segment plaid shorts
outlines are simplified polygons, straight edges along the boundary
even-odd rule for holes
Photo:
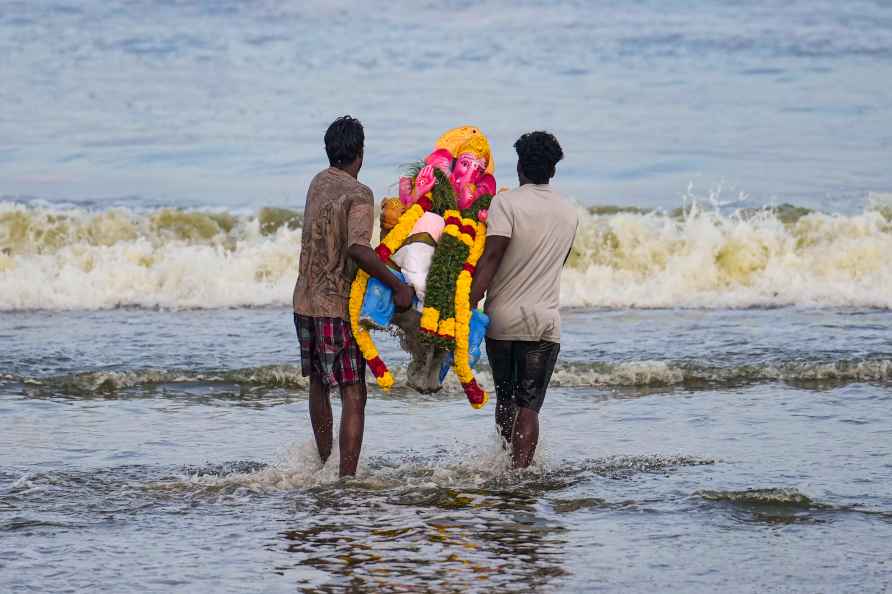
[[[349,322],[338,318],[305,316],[294,313],[294,321],[300,346],[302,374],[304,377],[319,376],[326,385],[331,387],[355,384],[365,382],[365,361],[353,336]]]

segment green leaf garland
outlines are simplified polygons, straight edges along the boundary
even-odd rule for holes
[[[440,313],[440,321],[455,317],[455,289],[457,279],[470,252],[470,248],[455,237],[444,233],[434,253],[427,279],[427,290],[424,306],[437,309]],[[454,348],[454,339],[429,334],[425,334],[423,339],[436,346],[449,349]]]

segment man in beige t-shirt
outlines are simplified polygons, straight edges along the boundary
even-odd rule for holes
[[[511,444],[513,464],[517,467],[527,467],[531,462],[539,439],[538,417],[560,348],[560,275],[574,241],[578,220],[575,208],[549,185],[557,164],[564,156],[555,136],[545,132],[533,132],[524,135],[515,143],[518,159],[517,171],[520,185],[518,189],[500,193],[495,197],[489,210],[486,249],[478,265],[471,294],[471,302],[476,305],[486,292],[486,311],[491,321],[486,340],[488,357],[496,386],[496,423],[506,442]]]

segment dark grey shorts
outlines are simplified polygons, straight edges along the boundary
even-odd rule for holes
[[[545,394],[554,370],[560,348],[558,343],[543,341],[532,342],[524,341],[505,341],[486,338],[487,355],[495,383],[497,399],[503,402],[512,402],[517,406],[534,410],[539,413],[544,401]]]

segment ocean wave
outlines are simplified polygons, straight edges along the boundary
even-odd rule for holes
[[[831,521],[830,514],[856,514],[865,517],[888,521],[892,518],[892,511],[867,507],[860,504],[852,505],[839,505],[818,501],[793,487],[772,487],[768,488],[753,488],[742,490],[703,490],[697,491],[691,495],[709,503],[732,507],[732,515],[739,521],[750,524],[767,525],[820,524]]]
[[[735,504],[747,506],[766,506],[787,507],[807,509],[830,509],[832,506],[814,501],[813,499],[801,493],[796,488],[758,488],[739,491],[731,490],[727,491],[705,490],[693,494],[709,501],[729,502]]]
[[[802,385],[829,383],[841,384],[867,382],[884,383],[892,382],[892,359],[877,358],[828,361],[790,361],[721,367],[698,363],[679,363],[663,361],[639,361],[615,363],[563,364],[556,367],[551,383],[553,387],[570,388],[603,387],[656,389],[660,388],[744,385],[771,382],[785,382]],[[126,371],[95,371],[51,377],[22,377],[11,374],[0,374],[0,382],[20,384],[43,393],[83,397],[110,395],[129,390],[151,389],[160,385],[235,386],[256,390],[261,397],[264,390],[282,388],[304,390],[308,387],[307,379],[302,377],[300,367],[293,365],[269,365],[242,369],[214,371],[149,369]],[[393,397],[401,398],[405,396],[414,400],[428,398],[417,394],[406,386],[406,368],[394,368],[396,383]],[[463,388],[453,376],[448,375],[440,395],[463,397]],[[493,385],[491,373],[486,366],[482,366],[477,377],[487,389]],[[225,397],[225,393],[217,391],[212,395]]]
[[[106,309],[124,306],[152,308],[207,308],[278,305],[288,303],[297,271],[300,237],[300,213],[283,209],[263,209],[251,217],[224,212],[201,212],[165,209],[142,212],[126,209],[113,209],[96,212],[78,209],[56,210],[4,202],[0,207],[0,311],[36,309]]]
[[[702,308],[778,307],[787,305],[892,308],[892,224],[889,210],[877,207],[855,215],[837,215],[781,209],[742,211],[726,216],[694,208],[676,216],[622,212],[605,216],[589,216],[582,220],[573,250],[562,280],[562,303],[569,306],[656,308],[677,307]]]
[[[652,308],[735,308],[784,306],[788,305],[892,308],[892,211],[886,199],[855,215],[827,214],[791,207],[739,211],[726,215],[692,206],[669,214],[622,207],[599,207],[580,211],[580,227],[562,282],[562,304],[571,307]],[[282,306],[289,303],[298,265],[301,215],[296,211],[266,208],[249,215],[220,211],[151,210],[142,212],[123,208],[97,211],[29,206],[9,202],[0,204],[0,311],[39,309],[103,309],[126,306],[152,308],[209,308],[251,306]]]

